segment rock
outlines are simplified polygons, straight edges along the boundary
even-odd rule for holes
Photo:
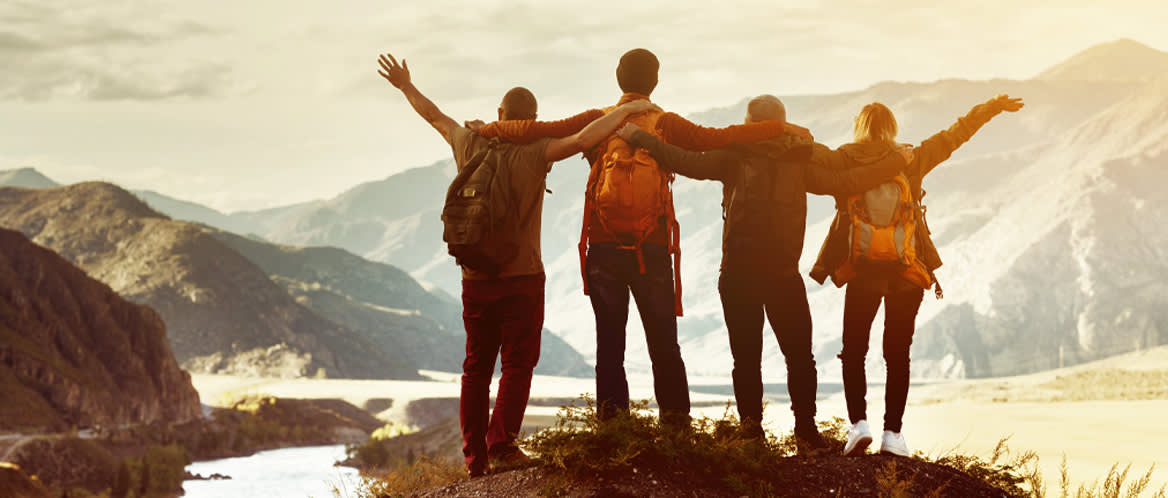
[[[0,462],[0,489],[4,490],[4,496],[8,498],[50,498],[51,496],[45,488],[36,477],[31,477],[25,474],[20,467],[14,464],[5,462]]]
[[[0,406],[0,429],[55,431],[76,427],[107,427],[156,422],[183,422],[201,417],[198,395],[191,383],[189,374],[180,368],[167,341],[167,331],[160,316],[150,308],[129,302],[55,253],[33,244],[18,232],[0,229],[0,391],[6,395]]]

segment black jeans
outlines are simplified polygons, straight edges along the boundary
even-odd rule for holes
[[[887,373],[885,403],[884,429],[900,433],[908,394],[909,378],[910,349],[915,326],[915,319],[923,299],[923,289],[900,286],[888,286],[892,289],[886,293],[852,282],[846,288],[841,359],[843,380],[849,416],[852,423],[866,419],[866,385],[865,358],[868,350],[871,325],[883,299],[885,306],[885,319],[883,339],[883,352]]]
[[[597,355],[596,366],[597,398],[602,418],[610,416],[617,410],[628,410],[629,396],[624,360],[630,292],[635,300],[645,329],[647,346],[652,366],[656,399],[663,418],[688,417],[690,406],[687,377],[678,342],[674,300],[673,271],[667,248],[656,244],[645,244],[642,249],[645,273],[641,274],[636,251],[618,248],[613,244],[600,243],[589,246],[586,263],[591,302],[595,313],[597,336]]]
[[[785,273],[774,275],[734,271],[721,273],[719,287],[734,363],[732,376],[739,415],[743,422],[761,423],[762,417],[763,384],[761,378],[761,361],[764,313],[772,328],[784,355],[787,368],[787,386],[797,426],[813,428],[816,409],[817,374],[812,348],[812,321],[803,280],[799,273]]]

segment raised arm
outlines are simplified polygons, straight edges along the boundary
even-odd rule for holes
[[[590,149],[612,134],[620,124],[632,115],[651,110],[661,111],[658,107],[647,100],[635,100],[617,107],[614,111],[594,120],[577,133],[564,138],[557,138],[550,141],[545,152],[545,159],[550,162],[558,161]]]
[[[1015,112],[1023,108],[1024,104],[1021,98],[1011,98],[1007,95],[1001,94],[981,104],[974,106],[967,115],[960,118],[953,125],[925,140],[920,146],[914,149],[922,178],[939,164],[950,157],[953,152],[967,141],[987,122],[1002,111]]]
[[[562,120],[554,121],[518,120],[509,120],[492,122],[481,127],[476,131],[480,136],[488,138],[498,137],[514,143],[529,143],[540,138],[562,138],[578,133],[588,125],[604,115],[603,111],[594,108]]]
[[[666,169],[694,179],[705,180],[726,180],[731,172],[726,168],[730,158],[726,152],[717,150],[706,152],[692,152],[673,145],[667,144],[643,130],[635,124],[628,123],[618,131],[618,135],[632,146],[646,149],[657,161],[658,165]]]
[[[387,53],[379,57],[378,61],[381,68],[377,73],[402,92],[416,112],[441,134],[448,144],[452,142],[451,131],[459,126],[455,121],[445,114],[430,100],[426,97],[412,84],[408,67],[404,58],[399,65],[393,56]]]
[[[668,113],[661,116],[657,124],[663,140],[667,143],[679,146],[689,150],[702,151],[723,147],[735,143],[752,143],[788,134],[811,139],[811,134],[807,129],[800,126],[779,121],[764,121],[720,128],[704,127],[693,123],[675,113]]]

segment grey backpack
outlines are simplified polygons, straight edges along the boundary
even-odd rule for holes
[[[494,276],[498,275],[504,265],[513,260],[518,254],[518,220],[507,168],[500,163],[503,149],[513,145],[501,143],[498,139],[492,139],[487,146],[475,154],[460,170],[448,189],[442,215],[444,225],[443,240],[448,244],[448,251],[459,265]]]

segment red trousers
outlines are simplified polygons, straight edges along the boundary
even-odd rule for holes
[[[472,471],[487,469],[488,456],[502,456],[516,450],[514,441],[520,430],[528,400],[533,370],[538,361],[544,317],[545,275],[541,274],[485,280],[463,280],[463,317],[466,334],[466,355],[461,382],[460,421],[466,466]],[[502,372],[493,412],[489,413],[490,386],[495,367],[495,359],[502,354]]]

